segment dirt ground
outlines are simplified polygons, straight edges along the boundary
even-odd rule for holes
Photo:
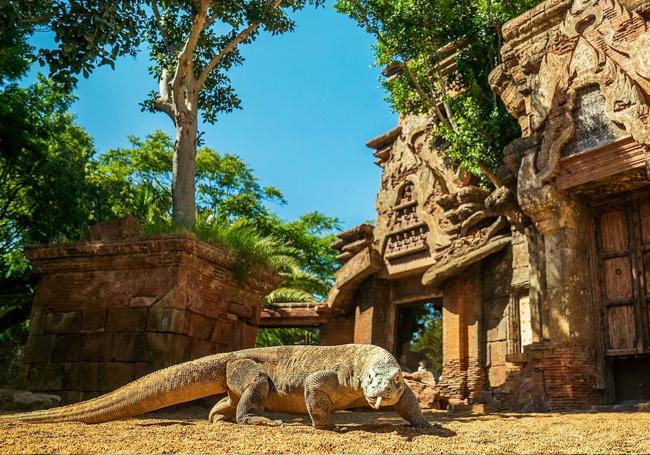
[[[650,413],[603,413],[452,415],[442,412],[427,413],[428,420],[442,424],[443,429],[419,430],[408,427],[396,414],[389,412],[341,412],[334,415],[336,423],[344,427],[338,433],[312,429],[304,417],[272,414],[271,418],[280,418],[288,424],[279,428],[241,426],[229,423],[209,424],[204,418],[205,410],[191,409],[173,414],[156,414],[130,420],[93,425],[75,423],[55,424],[32,424],[0,422],[0,453],[258,453],[534,453],[650,453]]]

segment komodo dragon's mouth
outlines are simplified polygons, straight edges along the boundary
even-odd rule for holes
[[[377,397],[366,397],[366,399],[371,407],[375,409],[379,409],[380,408],[383,397],[379,396]]]

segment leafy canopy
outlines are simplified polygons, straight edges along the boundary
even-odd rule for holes
[[[515,17],[536,4],[536,0],[338,0],[335,5],[338,10],[348,15],[377,39],[375,46],[375,65],[386,66],[385,73],[393,76],[381,81],[388,92],[388,100],[396,111],[406,114],[430,114],[435,120],[438,136],[449,144],[447,153],[465,169],[477,175],[481,175],[482,167],[495,168],[501,161],[502,148],[518,134],[518,126],[492,92],[488,84],[488,74],[499,62],[499,51],[501,44],[501,26],[508,20]],[[455,69],[449,71],[445,61],[450,55],[454,55]]]

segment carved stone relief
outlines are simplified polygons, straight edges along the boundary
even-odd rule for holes
[[[549,3],[528,13],[525,20],[539,24],[536,30],[523,32],[525,39],[509,30],[509,37],[502,49],[504,63],[494,70],[489,79],[495,92],[501,97],[510,113],[518,119],[522,129],[522,137],[532,139],[530,147],[517,156],[507,156],[508,166],[517,168],[517,193],[520,204],[536,223],[554,218],[561,199],[555,190],[545,186],[552,185],[561,170],[560,158],[599,147],[624,137],[630,137],[639,144],[650,144],[650,110],[646,102],[650,89],[650,34],[646,20],[637,11],[629,11],[617,0],[574,0],[569,7],[560,5],[565,14],[559,25],[544,25],[543,12]],[[521,161],[518,166],[512,160],[516,158]],[[562,12],[556,8],[554,14]]]

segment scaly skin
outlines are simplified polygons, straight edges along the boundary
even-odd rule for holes
[[[315,428],[334,429],[329,412],[362,405],[365,401],[373,407],[392,406],[411,425],[424,428],[431,426],[423,416],[413,392],[404,384],[399,366],[393,356],[384,349],[371,345],[350,344],[339,346],[287,346],[251,349],[204,357],[154,372],[101,397],[76,404],[42,411],[0,416],[0,420],[18,420],[37,423],[76,421],[87,423],[98,423],[127,418],[176,404],[226,392],[226,397],[216,404],[209,415],[209,421],[234,420],[239,424],[280,425],[281,421],[274,421],[261,416],[265,409],[277,412],[309,414]]]

